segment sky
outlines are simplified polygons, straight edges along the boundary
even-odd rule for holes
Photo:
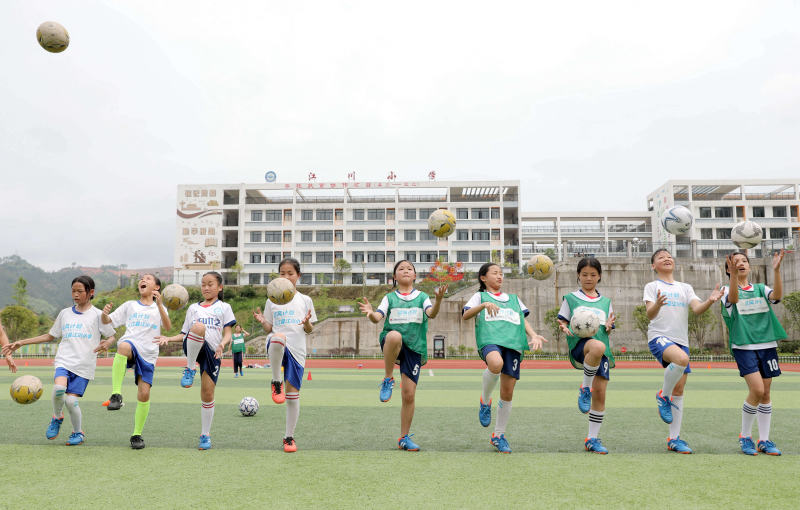
[[[279,1],[3,0],[0,13],[0,257],[15,254],[50,271],[69,265],[127,264],[130,268],[172,265],[177,184],[262,182],[267,169],[277,172],[279,182],[298,182],[311,170],[323,182],[344,180],[354,170],[359,180],[384,180],[390,170],[402,180],[426,180],[428,171],[436,170],[438,179],[521,179],[524,211],[603,210],[645,210],[645,196],[669,179],[799,178],[800,169],[800,2],[498,1]],[[70,31],[70,47],[61,54],[49,54],[36,43],[36,27],[44,21],[58,21]]]

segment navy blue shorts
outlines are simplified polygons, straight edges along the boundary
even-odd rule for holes
[[[579,341],[571,352],[573,359],[582,364],[584,363],[584,347],[589,338],[584,338]],[[610,379],[609,359],[603,354],[596,375],[608,380]]]
[[[505,347],[492,344],[490,344],[483,347],[480,352],[481,359],[485,362],[488,353],[494,351],[499,352],[503,360],[503,365],[501,373],[508,375],[518,380],[520,377],[520,369],[522,354],[516,350]]]
[[[67,378],[66,394],[73,394],[82,397],[84,394],[89,382],[89,380],[78,375],[62,367],[57,367],[55,370],[54,379],[62,376]]]
[[[419,376],[422,363],[422,355],[412,350],[404,343],[402,343],[400,352],[395,363],[399,365],[401,374],[404,374],[416,384],[418,383]],[[384,347],[384,338],[381,338],[380,344],[382,352]]]
[[[663,353],[670,345],[675,345],[684,351],[689,356],[689,348],[687,347],[673,342],[666,337],[656,337],[648,342],[648,347],[655,358],[660,362],[665,369],[670,363],[663,361]],[[688,364],[684,372],[686,374],[692,373],[691,372],[690,364]]]
[[[777,349],[773,347],[765,349],[753,350],[732,349],[733,354],[742,377],[752,373],[759,372],[764,379],[781,376],[781,371],[779,367]]]
[[[127,360],[126,368],[134,368],[135,382],[138,386],[139,381],[141,380],[151,386],[153,385],[153,378],[155,366],[145,361],[140,357],[136,348],[131,341],[127,340],[123,342],[129,344],[132,352],[132,357]]]
[[[205,340],[202,347],[198,354],[197,361],[199,365],[201,373],[206,372],[211,378],[215,385],[216,384],[220,370],[222,360],[215,357],[215,352]],[[187,353],[186,344],[187,339],[185,335],[183,342],[183,351],[185,355]]]
[[[284,379],[297,389],[300,390],[304,373],[304,367],[299,364],[288,349],[284,345],[284,353],[282,361],[282,365],[284,368]],[[267,342],[267,351],[268,353],[271,340]]]

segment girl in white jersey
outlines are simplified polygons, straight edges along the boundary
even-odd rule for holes
[[[299,416],[299,394],[305,366],[307,335],[313,331],[313,323],[317,320],[312,299],[296,291],[292,301],[284,305],[276,305],[267,299],[263,314],[259,308],[253,314],[255,319],[260,322],[267,334],[267,350],[272,371],[272,379],[271,384],[273,401],[278,404],[285,402],[287,406],[285,432],[283,447],[285,452],[297,452],[297,446],[293,436]],[[301,275],[299,262],[292,258],[286,258],[279,263],[279,276],[289,280],[295,287]],[[286,388],[284,393],[283,382],[285,377]],[[281,377],[281,367],[285,369]]]
[[[160,293],[161,281],[154,275],[145,273],[139,281],[138,288],[140,296],[138,300],[127,301],[110,314],[113,303],[108,303],[103,310],[102,320],[104,324],[110,324],[115,328],[125,325],[125,333],[119,341],[112,368],[112,394],[109,399],[107,407],[109,411],[119,410],[123,405],[121,392],[122,384],[127,368],[134,368],[134,380],[137,385],[137,403],[133,433],[130,439],[131,449],[144,449],[145,444],[141,435],[149,412],[150,404],[150,390],[152,386],[155,366],[159,353],[159,345],[153,341],[161,334],[161,327],[171,330],[171,323]]]
[[[211,271],[204,274],[201,281],[201,291],[203,301],[191,305],[187,311],[181,333],[172,337],[157,336],[155,341],[163,345],[172,341],[183,341],[184,351],[187,356],[187,366],[184,370],[181,385],[187,388],[192,386],[195,373],[194,366],[198,363],[201,373],[201,432],[198,449],[207,450],[211,448],[210,431],[214,414],[214,401],[215,389],[220,369],[222,354],[226,346],[231,342],[232,328],[236,322],[231,306],[223,301],[223,292],[222,277],[219,273]]]
[[[24,345],[51,341],[57,338],[61,338],[54,362],[55,370],[52,400],[54,413],[46,432],[46,437],[51,440],[57,437],[64,418],[62,409],[66,405],[73,427],[73,431],[66,444],[71,446],[83,444],[85,438],[82,428],[82,413],[77,400],[82,397],[90,380],[94,379],[97,353],[108,349],[113,341],[114,330],[110,325],[101,324],[101,311],[90,304],[94,296],[95,283],[91,277],[83,275],[72,280],[72,298],[75,305],[60,312],[49,333],[15,342],[3,347],[2,354],[7,355]],[[101,335],[107,338],[101,342]]]
[[[656,396],[660,418],[669,425],[668,449],[679,453],[688,454],[693,453],[687,443],[679,437],[683,414],[683,392],[687,377],[691,370],[689,364],[688,331],[688,315],[689,309],[696,314],[701,314],[722,297],[718,284],[707,300],[701,301],[689,284],[675,281],[673,277],[674,261],[669,252],[663,248],[656,251],[651,257],[652,268],[656,273],[657,279],[645,286],[643,299],[645,303],[647,316],[650,320],[648,331],[648,348],[665,369],[663,386]]]
[[[747,384],[749,392],[742,409],[742,424],[739,439],[742,452],[747,455],[757,455],[757,451],[769,455],[778,456],[782,453],[769,438],[772,409],[770,391],[772,379],[782,374],[778,363],[777,341],[786,339],[787,335],[774,313],[772,305],[778,303],[782,296],[782,285],[780,265],[785,253],[781,250],[772,257],[774,289],[758,282],[755,286],[749,282],[750,264],[746,252],[733,253],[727,257],[725,269],[730,279],[729,286],[723,287],[722,314],[729,333],[729,346],[741,374]],[[757,417],[759,436],[757,446],[752,439],[752,426]]]

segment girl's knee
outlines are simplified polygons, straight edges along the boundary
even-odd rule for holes
[[[204,324],[200,322],[196,322],[190,327],[190,332],[194,334],[199,336],[204,337],[206,329]]]
[[[384,341],[386,342],[384,343],[390,343],[394,344],[398,343],[402,343],[402,336],[399,332],[395,331],[390,331],[386,336]]]
[[[487,369],[494,374],[500,374],[503,366],[503,364],[502,360],[496,361],[498,360],[487,360]]]

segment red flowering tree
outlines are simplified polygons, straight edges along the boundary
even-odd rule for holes
[[[443,261],[439,259],[430,267],[429,276],[425,279],[430,281],[447,283],[462,280],[464,276],[463,262],[459,262],[451,263]]]

